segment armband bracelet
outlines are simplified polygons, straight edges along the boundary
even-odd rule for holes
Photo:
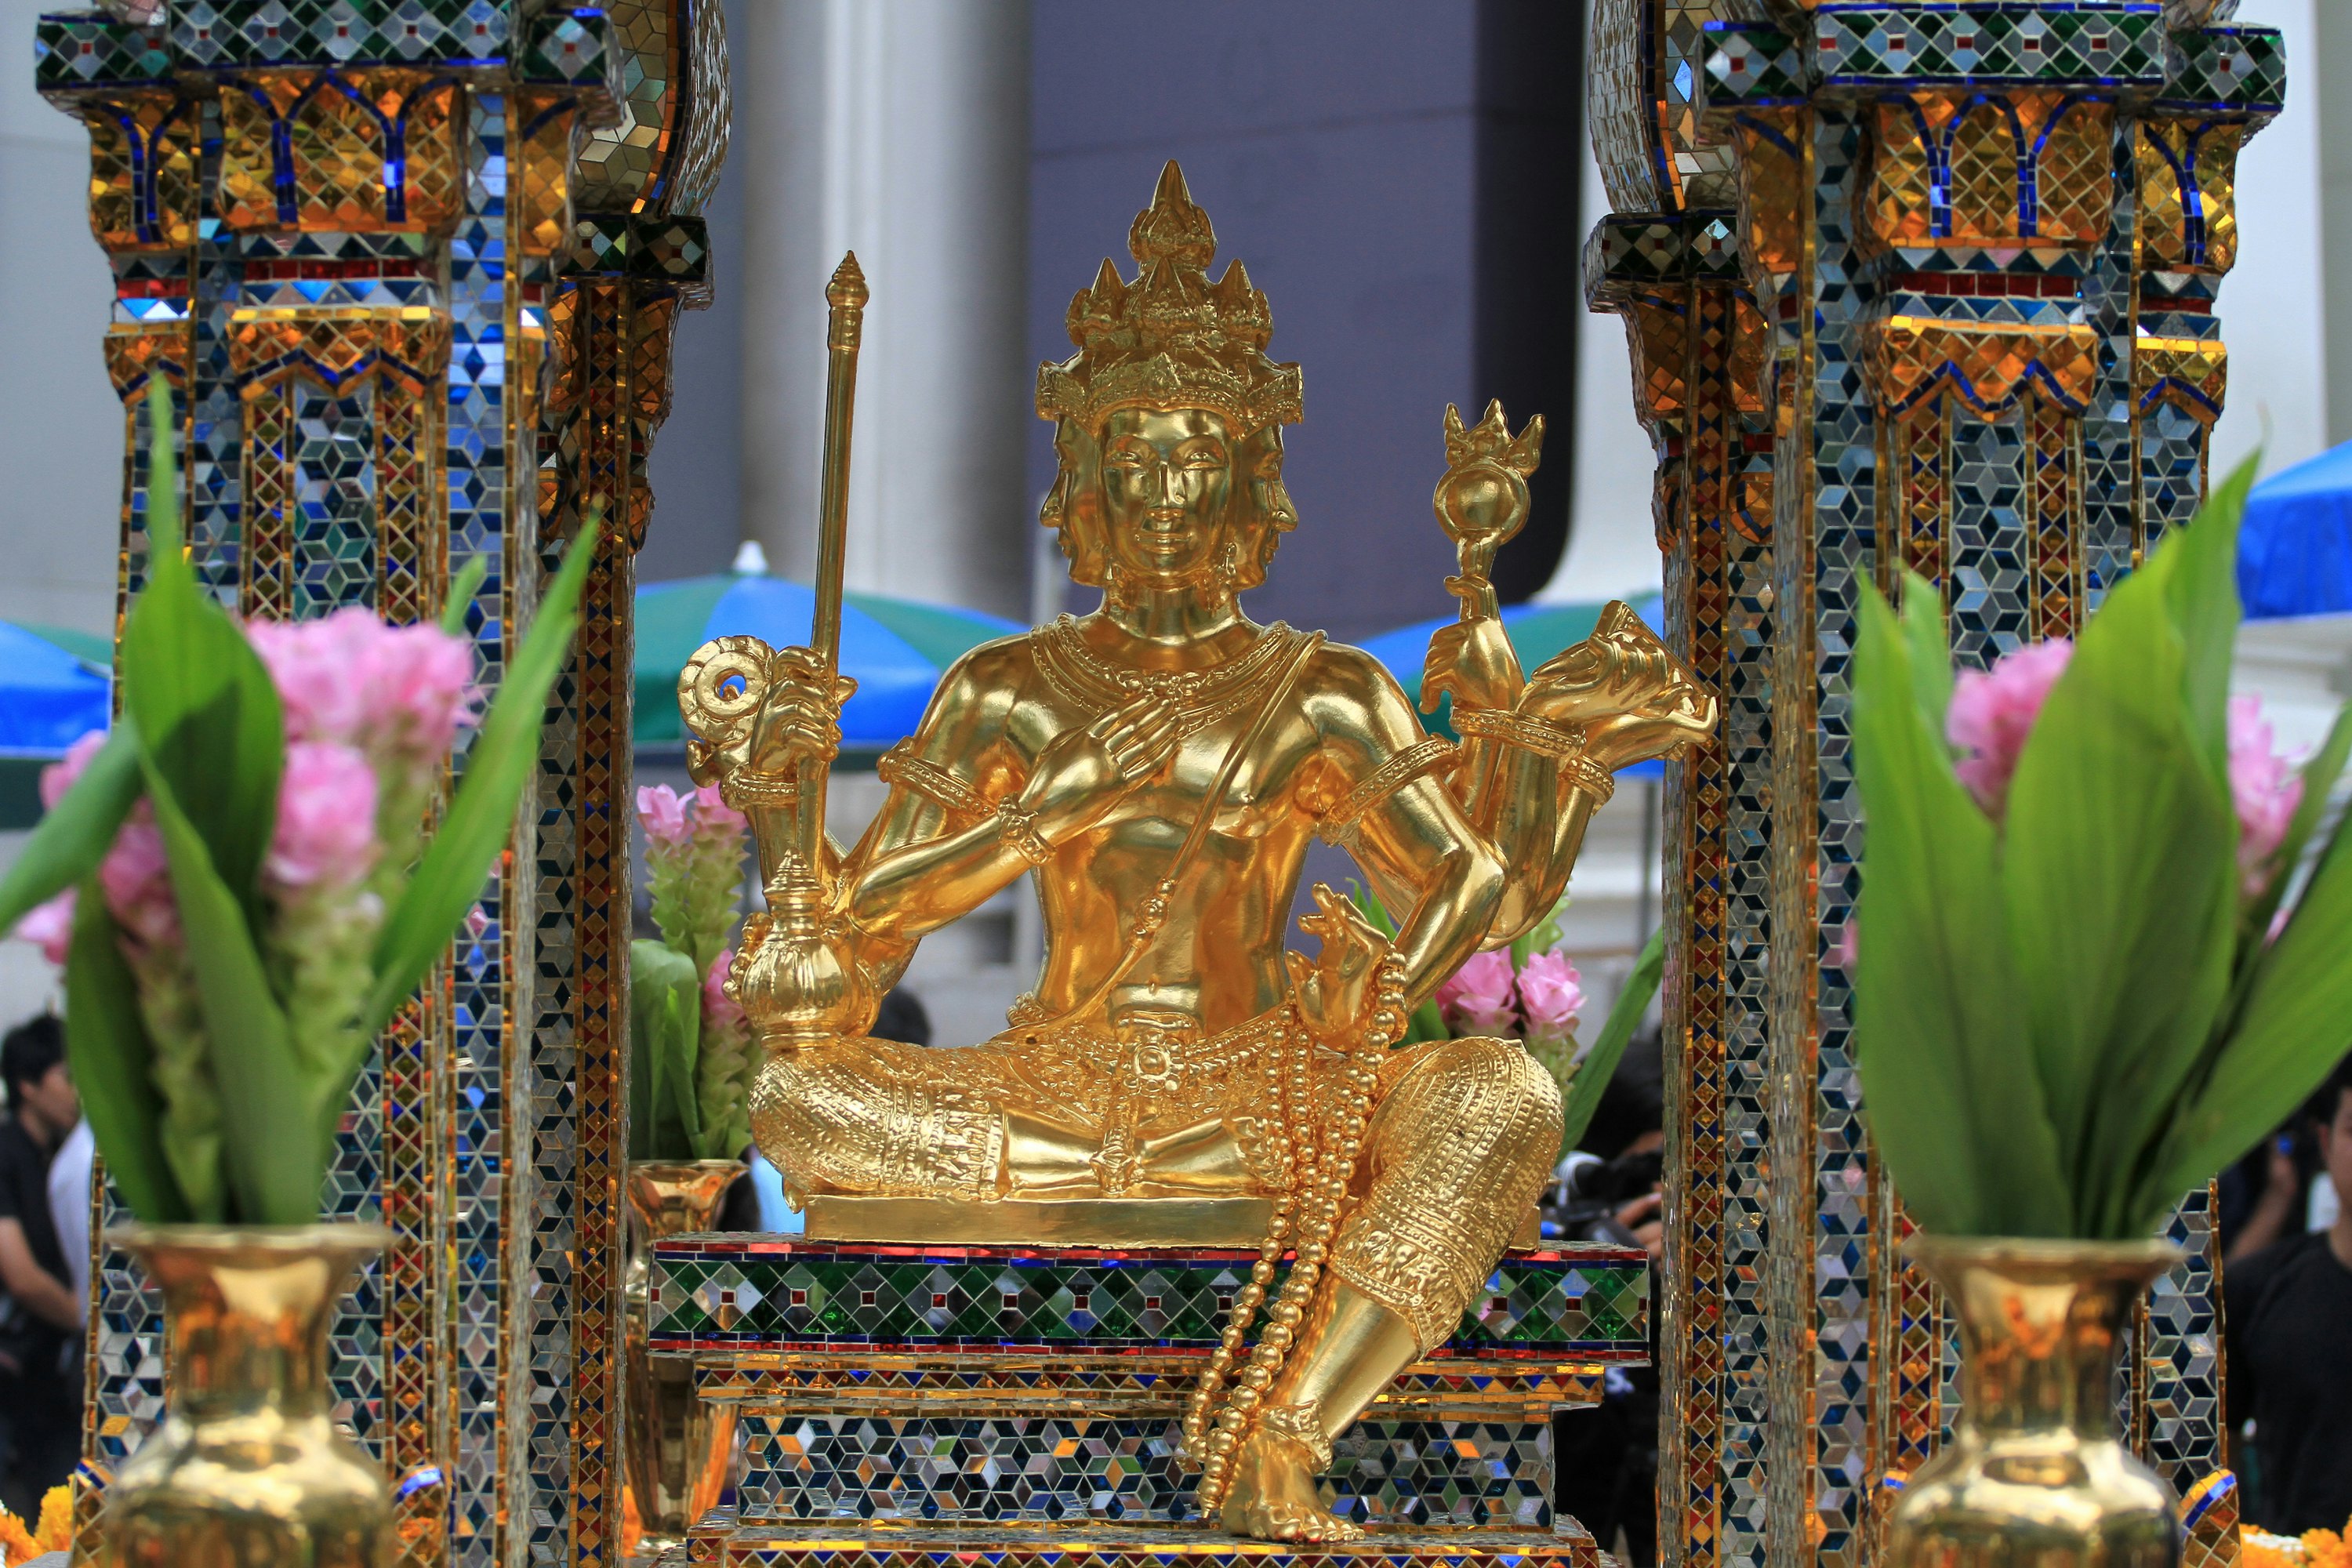
[[[1580,754],[1560,759],[1560,781],[1563,786],[1581,790],[1593,798],[1596,806],[1608,801],[1613,794],[1613,777],[1610,772],[1592,761]]]
[[[1500,709],[1457,710],[1452,721],[1456,731],[1465,738],[1487,739],[1549,757],[1568,758],[1582,751],[1583,736],[1551,721]]]
[[[1009,798],[998,804],[995,812],[999,824],[1001,842],[1032,866],[1040,866],[1052,859],[1055,853],[1054,847],[1036,831],[1033,815]]]
[[[905,741],[885,752],[877,765],[877,775],[885,783],[900,786],[940,806],[951,816],[976,818],[987,816],[991,808],[986,801],[950,773],[912,755]]]

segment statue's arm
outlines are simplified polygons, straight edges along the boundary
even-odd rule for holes
[[[1472,825],[1434,772],[1449,749],[1431,746],[1401,688],[1368,654],[1336,647],[1322,656],[1327,677],[1309,704],[1320,734],[1315,773],[1302,795],[1321,823],[1324,835],[1349,848],[1398,922],[1394,951],[1404,960],[1407,994],[1416,1005],[1483,944],[1505,894],[1505,868],[1493,845]]]
[[[1034,864],[1014,824],[996,812],[1000,802],[1018,796],[1025,770],[1009,725],[1020,691],[1016,638],[967,654],[944,676],[915,735],[884,762],[892,787],[882,810],[845,860],[841,898],[853,924],[876,939],[908,943],[977,908]]]

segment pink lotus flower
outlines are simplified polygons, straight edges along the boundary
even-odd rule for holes
[[[169,879],[168,861],[162,838],[146,801],[136,805],[98,868],[98,882],[109,910],[129,937],[148,947],[176,946],[182,937],[179,918]]]
[[[1843,971],[1850,981],[1856,972],[1858,964],[1859,925],[1858,913],[1850,915],[1832,950],[1829,962]]]
[[[29,911],[12,932],[17,938],[38,945],[47,962],[61,968],[67,962],[77,900],[77,890],[69,888]]]
[[[352,746],[306,740],[289,744],[273,837],[265,865],[265,877],[278,890],[297,891],[315,887],[340,888],[357,882],[372,868],[379,848],[374,830],[378,787],[376,775],[364,755]]]
[[[387,626],[365,607],[349,606],[320,619],[295,622],[255,621],[244,630],[267,668],[284,704],[289,740],[330,742],[358,747],[383,763],[411,773],[438,766],[461,725],[471,721],[472,652],[466,642],[431,625]]]
[[[90,761],[105,744],[106,731],[93,730],[83,734],[69,746],[60,761],[43,768],[39,780],[39,795],[45,810],[54,808],[81,775]]]
[[[639,787],[636,797],[636,808],[639,820],[649,840],[656,844],[670,846],[682,845],[690,837],[693,830],[687,816],[686,802],[667,784]]]
[[[720,832],[730,837],[739,836],[749,827],[748,818],[725,802],[719,785],[707,784],[698,788],[691,796],[695,821],[698,830]]]
[[[1988,671],[1963,670],[1957,677],[1947,716],[1947,732],[1950,744],[1967,753],[1956,764],[1956,773],[1982,809],[1997,820],[2004,815],[2007,794],[2026,740],[2044,702],[2072,658],[2072,640],[2056,638],[2026,646],[2000,658]]]
[[[1565,1038],[1575,1034],[1585,998],[1578,971],[1567,958],[1557,952],[1532,953],[1516,979],[1529,1032],[1549,1038]]]
[[[2232,800],[2242,827],[2238,853],[2242,895],[2250,899],[2263,892],[2273,868],[2267,864],[2281,846],[2302,800],[2304,782],[2287,760],[2273,752],[2273,729],[2262,716],[2260,698],[2248,695],[2231,698],[2228,717],[2229,772]]]
[[[1507,952],[1496,951],[1475,954],[1438,988],[1439,1005],[1448,1017],[1479,1031],[1509,1030],[1517,1026],[1515,975]]]
[[[728,951],[714,959],[704,978],[702,992],[703,1020],[708,1024],[724,1026],[740,1026],[744,1021],[744,1013],[739,1004],[726,994],[724,987],[735,953]]]

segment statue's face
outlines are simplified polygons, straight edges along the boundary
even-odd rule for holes
[[[1207,411],[1124,409],[1108,416],[1100,437],[1100,481],[1103,520],[1113,556],[1127,572],[1160,581],[1196,577],[1214,562],[1228,512],[1234,481],[1234,445],[1223,417]]]

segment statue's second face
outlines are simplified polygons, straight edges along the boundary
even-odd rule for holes
[[[1221,543],[1233,487],[1234,448],[1223,417],[1208,411],[1124,409],[1108,416],[1100,438],[1101,498],[1109,546],[1119,565],[1132,574],[1161,582],[1195,578],[1212,566]]]

